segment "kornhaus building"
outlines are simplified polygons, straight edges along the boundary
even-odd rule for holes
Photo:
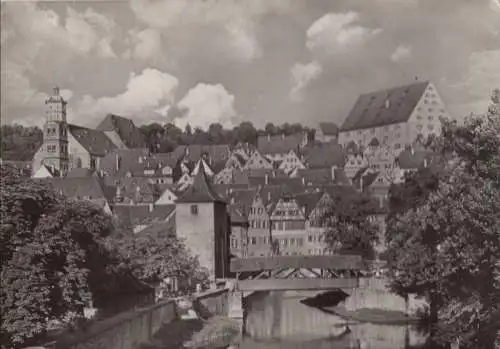
[[[110,114],[94,129],[67,123],[67,103],[60,94],[59,88],[56,87],[46,102],[46,117],[43,129],[43,143],[34,156],[32,168],[33,177],[46,177],[63,176],[74,168],[87,168],[93,170],[99,169],[100,160],[106,156],[109,152],[115,149],[133,149],[147,147],[140,131],[130,119]]]
[[[376,142],[384,146],[388,146],[398,153],[420,136],[425,138],[432,134],[439,134],[441,126],[440,121],[441,117],[449,118],[449,114],[433,83],[425,80],[425,82],[417,82],[404,86],[364,94],[360,96],[340,128],[339,135],[339,143],[345,147],[350,144],[354,143],[362,147],[366,147]]]

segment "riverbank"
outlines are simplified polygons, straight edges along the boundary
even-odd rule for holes
[[[337,306],[335,307],[317,307],[322,311],[336,315],[348,321],[363,323],[369,323],[381,325],[406,325],[419,323],[420,318],[413,316],[409,316],[403,312],[395,311],[391,311],[379,309],[363,308],[353,311],[348,311],[343,307]]]

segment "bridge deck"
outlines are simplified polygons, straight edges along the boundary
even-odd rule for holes
[[[243,280],[238,281],[238,289],[245,292],[254,291],[277,291],[296,290],[300,291],[313,290],[325,290],[341,288],[350,289],[358,287],[358,279],[354,278],[324,279],[317,278],[319,279],[265,279]]]
[[[268,270],[285,269],[283,268],[297,269],[301,268],[306,269],[320,269],[343,270],[359,270],[364,268],[364,263],[361,256],[353,255],[323,255],[319,256],[285,256],[263,257],[259,257],[240,259],[232,259],[230,267],[232,272],[250,272]]]

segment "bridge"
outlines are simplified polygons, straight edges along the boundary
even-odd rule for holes
[[[360,287],[359,278],[366,265],[361,256],[351,255],[324,255],[320,256],[281,256],[233,259],[230,266],[231,272],[236,273],[236,290],[247,292],[255,291],[316,290],[341,289],[350,289]]]

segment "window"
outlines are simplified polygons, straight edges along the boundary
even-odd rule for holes
[[[252,237],[251,239],[251,243],[252,245],[256,245],[257,244],[257,240],[256,237]]]
[[[90,167],[91,169],[95,169],[96,167],[96,159],[92,158],[91,157],[90,163]]]
[[[308,238],[308,242],[312,242],[313,241],[312,236],[313,235],[309,235]]]
[[[397,143],[395,145],[395,149],[400,149],[401,148],[401,144]]]
[[[191,214],[194,215],[198,215],[198,205],[191,205],[190,208]]]
[[[420,120],[422,119],[422,116],[421,115],[417,115],[417,119]]]
[[[429,115],[428,118],[428,120],[433,120],[433,116],[431,115]]]

